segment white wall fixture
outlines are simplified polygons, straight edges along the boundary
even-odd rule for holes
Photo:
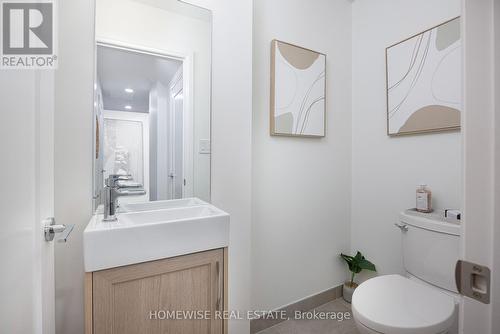
[[[273,40],[271,50],[271,117],[270,122],[272,135],[314,137],[325,137],[326,95],[326,55],[304,48],[277,40]]]
[[[389,135],[397,135],[459,129],[462,91],[461,82],[462,73],[460,23],[460,18],[455,18],[391,46],[386,49],[387,82],[387,118]]]

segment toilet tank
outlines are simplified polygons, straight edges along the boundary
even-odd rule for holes
[[[453,292],[457,292],[455,281],[455,266],[459,258],[460,242],[460,228],[459,221],[450,221],[438,214],[421,214],[411,209],[401,213],[399,218],[402,224],[407,225],[408,229],[402,232],[403,260],[406,272],[422,280],[439,287]]]

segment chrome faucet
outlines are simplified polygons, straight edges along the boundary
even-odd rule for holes
[[[119,197],[130,196],[141,196],[146,194],[142,184],[138,183],[132,181],[133,179],[131,175],[109,175],[105,182],[105,186],[102,191],[103,191],[104,207],[104,216],[103,221],[115,221],[118,219],[116,217],[117,201]]]

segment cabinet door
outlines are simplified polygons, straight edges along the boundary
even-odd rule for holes
[[[222,321],[215,316],[217,311],[222,311],[223,277],[223,250],[221,249],[123,267],[100,271],[93,274],[93,312],[94,334],[222,334]],[[172,311],[208,311],[212,317],[208,319],[199,319],[200,314],[195,314],[198,318],[192,320],[193,312],[186,312],[177,320],[168,319]]]

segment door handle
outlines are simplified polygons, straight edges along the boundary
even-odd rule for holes
[[[402,232],[407,232],[409,228],[408,229],[408,225],[400,223],[394,223],[395,226],[399,228]]]
[[[220,311],[221,310],[222,298],[223,285],[222,282],[222,276],[220,268],[220,263],[218,260],[216,263],[217,283],[217,295],[216,306],[216,310]]]
[[[74,228],[74,225],[64,225],[60,224],[60,225],[56,224],[55,220],[56,219],[52,217],[45,220],[44,232],[45,240],[48,242],[53,241],[56,234],[62,233],[61,237],[56,240],[60,243],[63,242],[67,242],[69,236]]]

